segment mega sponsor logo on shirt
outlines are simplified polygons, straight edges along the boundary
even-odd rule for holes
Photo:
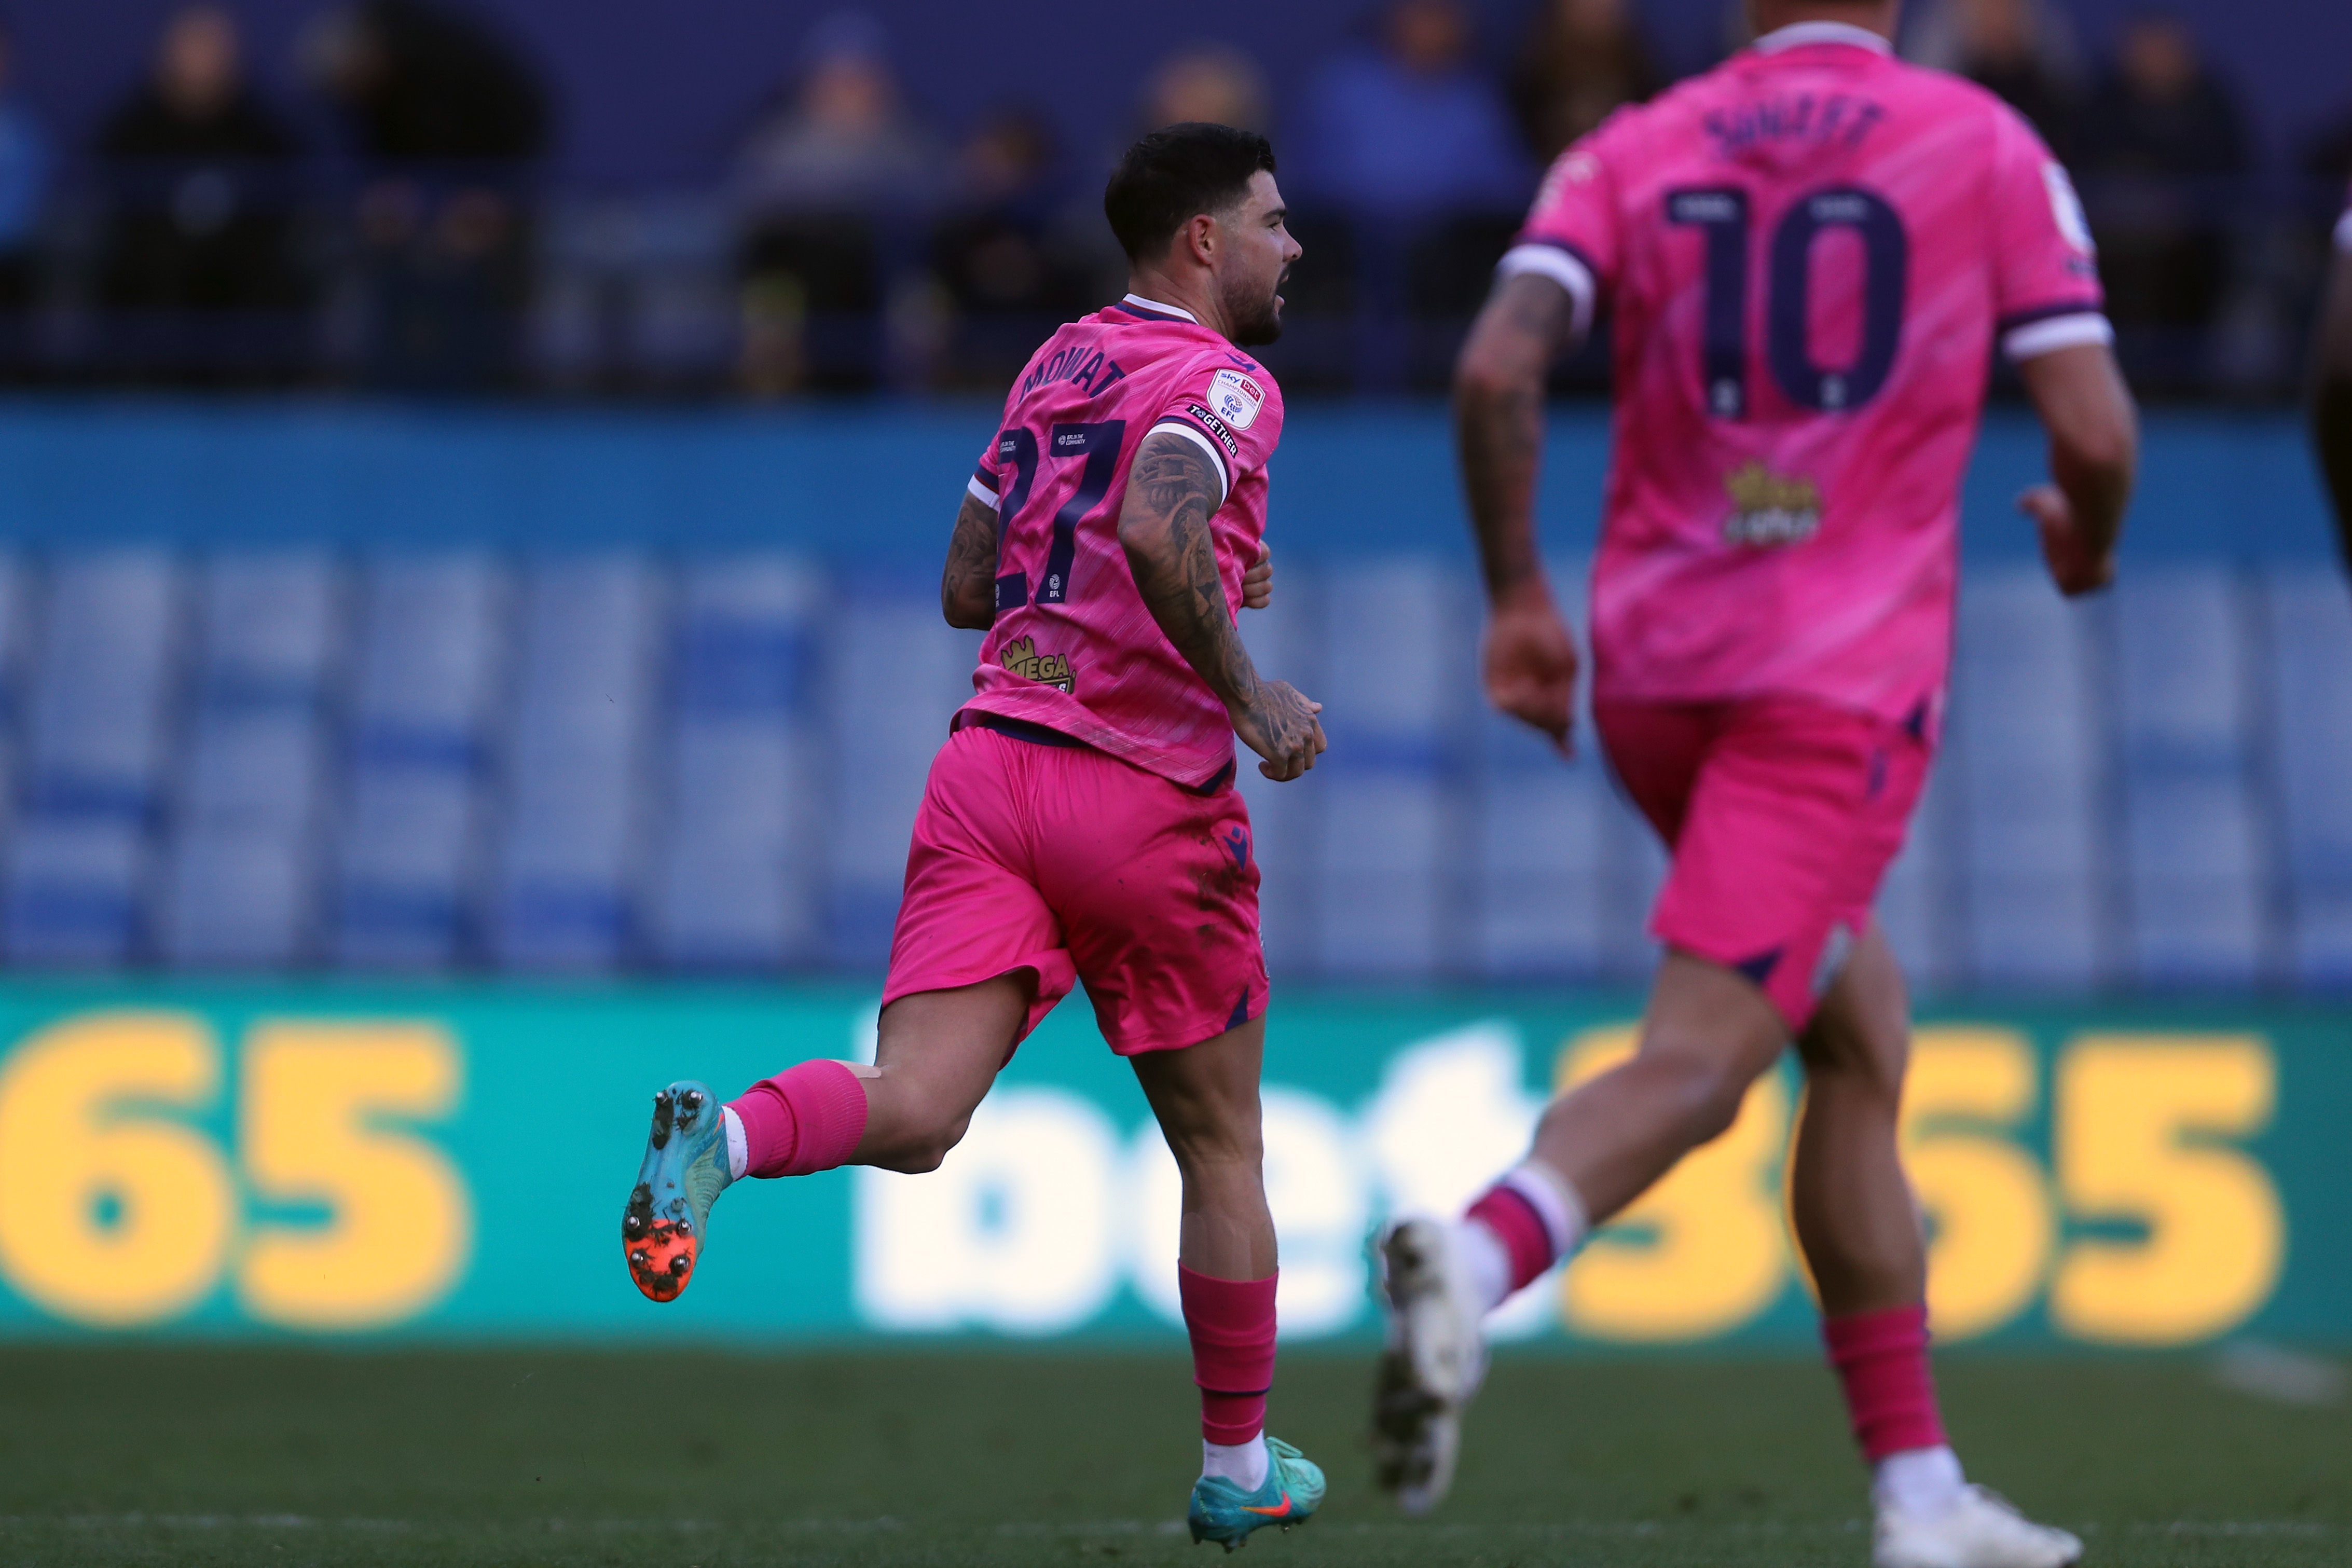
[[[1039,654],[1034,638],[1022,638],[1008,643],[1000,654],[1003,668],[1020,678],[1057,688],[1066,694],[1074,694],[1075,681],[1074,672],[1066,654]]]
[[[1822,502],[1818,486],[1809,478],[1774,474],[1760,463],[1751,461],[1725,479],[1725,489],[1735,508],[1722,526],[1726,543],[1747,547],[1776,547],[1800,542],[1815,535],[1821,524]]]
[[[1212,377],[1207,396],[1208,405],[1235,431],[1245,431],[1254,425],[1265,402],[1265,392],[1252,377],[1237,370],[1219,369]]]

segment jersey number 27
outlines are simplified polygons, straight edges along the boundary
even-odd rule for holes
[[[1766,364],[1781,394],[1798,407],[1821,412],[1852,411],[1867,403],[1885,386],[1899,346],[1907,281],[1908,241],[1899,216],[1882,196],[1861,187],[1832,187],[1811,193],[1793,205],[1774,228],[1765,259]],[[1706,236],[1703,375],[1707,409],[1717,419],[1745,419],[1749,410],[1750,206],[1746,192],[1734,188],[1676,190],[1665,197],[1668,222],[1700,228]],[[1850,229],[1861,242],[1864,266],[1861,345],[1853,363],[1841,369],[1825,368],[1815,360],[1809,339],[1812,288],[1811,252],[1816,238],[1832,227]]]
[[[1048,428],[1045,456],[1062,460],[1085,459],[1076,489],[1053,516],[1051,542],[1035,600],[1039,605],[1066,603],[1069,595],[1078,525],[1107,496],[1118,464],[1126,421],[1114,420],[1090,423],[1055,424]],[[1018,426],[1001,432],[997,451],[999,465],[1012,468],[1013,481],[1003,491],[999,516],[995,606],[998,612],[1020,608],[1030,602],[1027,573],[1005,570],[1006,554],[1023,521],[1042,457],[1034,431]]]

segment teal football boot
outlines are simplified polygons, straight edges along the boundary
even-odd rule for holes
[[[624,1212],[623,1238],[628,1268],[641,1293],[656,1302],[673,1300],[687,1288],[707,1237],[709,1215],[716,1198],[731,1181],[722,1106],[704,1083],[681,1079],[656,1095],[649,1140],[635,1184]]]
[[[1220,1478],[1201,1477],[1192,1489],[1187,1519],[1193,1542],[1215,1541],[1230,1552],[1244,1545],[1252,1531],[1271,1524],[1287,1530],[1310,1519],[1325,1497],[1326,1482],[1322,1471],[1294,1447],[1269,1436],[1265,1439],[1270,1460],[1265,1481],[1255,1492],[1245,1492],[1237,1483]]]

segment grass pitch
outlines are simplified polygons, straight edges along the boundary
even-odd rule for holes
[[[1076,1357],[1032,1352],[747,1356],[698,1352],[372,1352],[20,1346],[0,1351],[0,1557],[6,1564],[861,1564],[1213,1563],[1222,1553],[1191,1545],[1178,1522],[1197,1459],[1187,1364],[1158,1355]],[[1367,1369],[1358,1358],[1297,1353],[1284,1360],[1273,1426],[1326,1465],[1333,1489],[1320,1519],[1290,1535],[1261,1531],[1244,1565],[1862,1564],[1868,1559],[1859,1479],[1827,1373],[1811,1362],[1503,1360],[1474,1414],[1455,1496],[1433,1521],[1401,1521],[1371,1493],[1360,1440]],[[2337,1564],[2352,1560],[2352,1410],[2274,1404],[2217,1385],[2201,1362],[1948,1357],[1940,1369],[1955,1436],[1978,1476],[2088,1538],[2092,1564]]]

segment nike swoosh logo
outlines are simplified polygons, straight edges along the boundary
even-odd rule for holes
[[[1292,1511],[1292,1502],[1286,1490],[1279,1504],[1272,1507],[1254,1507],[1244,1505],[1240,1510],[1270,1518],[1281,1518],[1288,1516]]]

